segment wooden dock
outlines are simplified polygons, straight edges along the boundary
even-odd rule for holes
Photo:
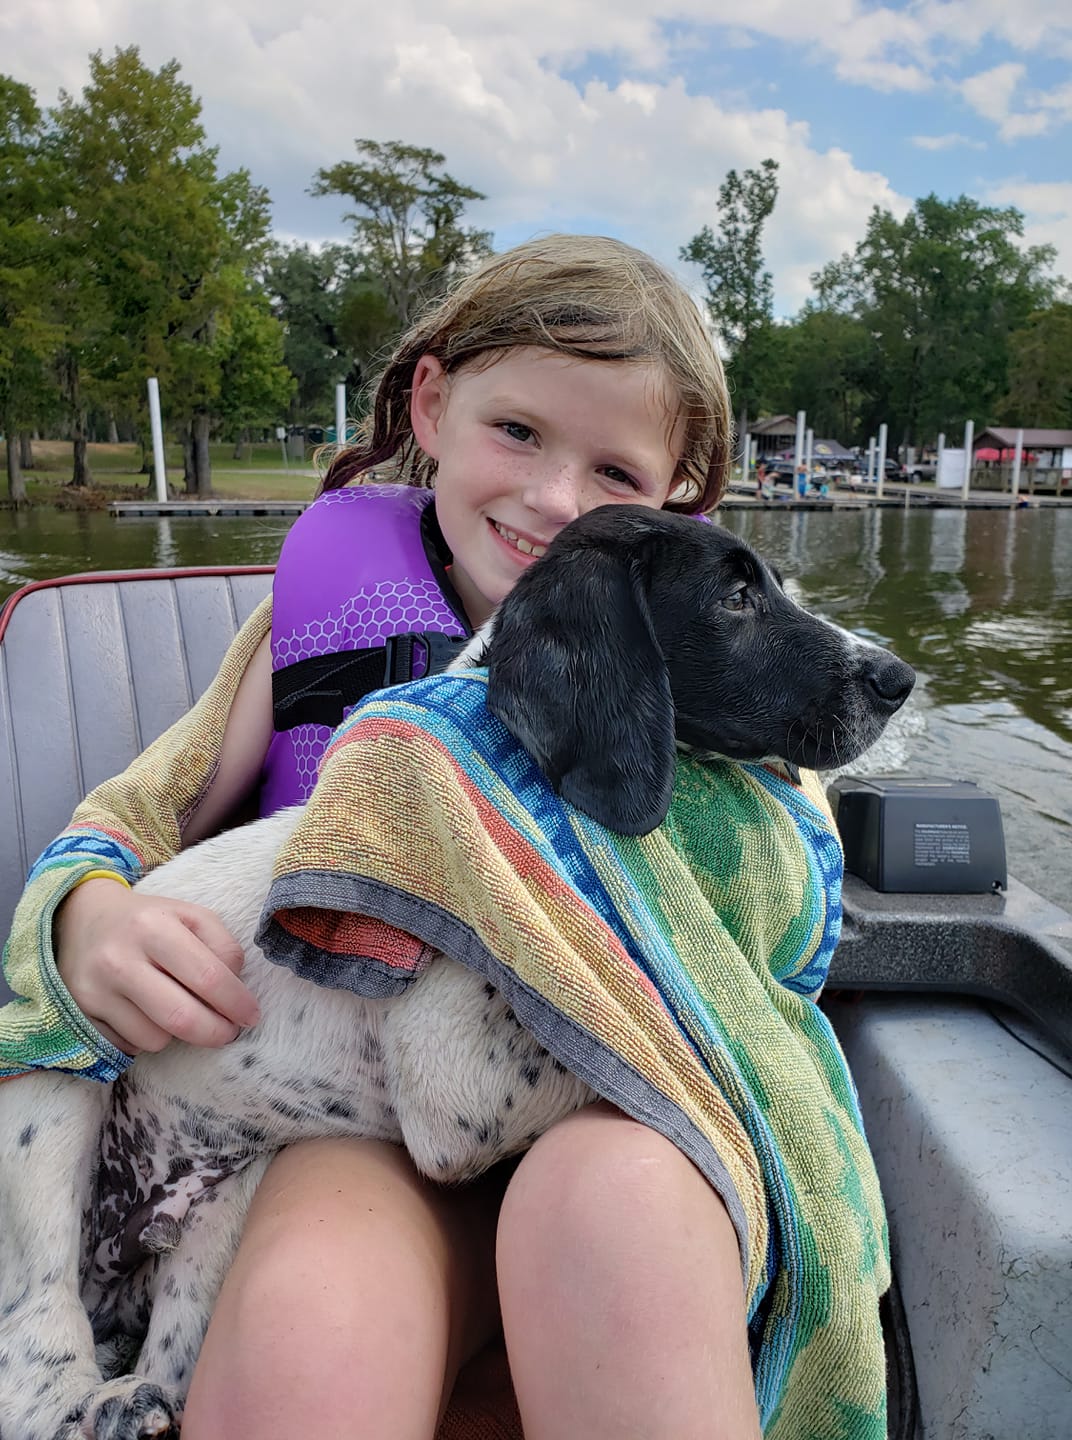
[[[758,500],[753,487],[732,481],[720,505],[724,509],[819,510],[823,511],[886,508],[996,509],[1069,507],[1072,503],[1072,495],[1021,495],[1015,499],[1007,493],[976,490],[965,500],[959,492],[894,482],[885,486],[882,498],[876,495],[872,486],[835,486],[825,495],[813,493],[798,499],[788,487],[776,487],[768,498]],[[145,517],[283,517],[300,515],[312,502],[312,498],[248,500],[221,497],[204,500],[177,499],[162,503],[154,500],[112,502],[107,511],[116,518]]]
[[[278,500],[274,499],[254,500],[232,499],[220,497],[206,500],[179,499],[163,502],[153,500],[112,502],[107,511],[116,518],[198,516],[205,517],[234,516],[287,517],[299,515],[312,503],[311,499]]]

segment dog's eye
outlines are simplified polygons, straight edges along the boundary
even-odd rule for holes
[[[725,608],[736,611],[742,610],[747,604],[747,586],[743,584],[737,589],[722,597],[719,603]]]

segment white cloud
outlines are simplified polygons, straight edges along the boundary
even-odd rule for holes
[[[984,143],[954,132],[938,135],[915,135],[911,137],[911,143],[918,148],[932,152],[937,152],[961,146],[980,150],[985,149]]]
[[[1034,182],[1012,178],[987,186],[984,198],[992,204],[1013,205],[1025,214],[1025,240],[1030,244],[1052,244],[1057,251],[1056,270],[1064,276],[1072,280],[1072,182]]]
[[[960,84],[961,92],[968,104],[982,117],[1000,125],[1005,121],[1010,112],[1014,92],[1026,74],[1026,65],[1015,62],[1007,62],[969,77]]]
[[[1068,81],[1047,92],[1042,92],[1036,97],[1035,102],[1041,109],[1050,113],[1058,123],[1067,123],[1072,120],[1072,81]]]
[[[32,13],[11,3],[0,14],[0,54],[36,60],[52,75],[63,70],[69,83],[79,55],[112,38],[182,37],[240,65],[243,52],[250,57],[318,44],[322,56],[342,55],[357,65],[367,44],[374,51],[388,31],[403,45],[410,29],[417,47],[429,41],[436,56],[435,33],[449,41],[472,41],[478,51],[513,46],[557,70],[577,66],[589,55],[607,56],[636,74],[665,77],[677,58],[695,48],[697,35],[720,31],[720,45],[741,46],[763,39],[779,42],[799,57],[833,59],[839,79],[883,90],[922,91],[950,59],[972,53],[988,36],[1021,54],[1043,51],[1048,56],[1072,55],[1072,15],[1065,0],[929,0],[876,6],[865,0],[817,0],[805,7],[796,0],[754,0],[743,14],[738,0],[616,0],[599,4],[579,0],[445,0],[435,5],[407,0],[388,7],[328,5],[324,0],[310,0],[298,9],[282,0],[224,0],[202,7],[164,5],[163,0],[55,0]]]
[[[999,134],[1002,139],[1008,141],[1036,137],[1047,133],[1052,127],[1052,119],[1041,111],[1034,111],[1011,114],[1004,119],[999,128]]]
[[[1018,62],[1008,62],[971,76],[962,82],[959,88],[965,100],[980,115],[996,124],[1001,140],[1010,141],[1043,135],[1072,119],[1072,82],[1065,82],[1048,91],[1033,90],[1029,95],[1026,109],[1013,110],[1013,98],[1027,77],[1027,66]]]

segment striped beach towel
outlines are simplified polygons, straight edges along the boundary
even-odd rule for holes
[[[97,786],[77,808],[69,827],[44,850],[32,867],[3,954],[5,976],[17,998],[0,1008],[0,1081],[36,1068],[56,1068],[100,1081],[112,1081],[129,1066],[130,1058],[110,1044],[78,1009],[58,973],[52,947],[53,919],[58,906],[78,883],[97,871],[117,876],[131,884],[175,855],[181,849],[183,820],[195,810],[216,771],[232,703],[251,659],[271,629],[271,599],[266,599],[251,615],[233,641],[214,679],[196,704],[152,744],[123,773]]]
[[[303,819],[279,857],[259,936],[270,958],[318,981],[373,995],[400,994],[440,950],[489,978],[550,1053],[621,1109],[667,1136],[700,1167],[727,1205],[740,1239],[757,1399],[766,1435],[782,1440],[881,1440],[885,1435],[884,1366],[877,1303],[888,1282],[887,1233],[878,1185],[845,1060],[816,1001],[839,933],[841,851],[819,782],[806,775],[799,786],[766,767],[682,756],[667,820],[641,839],[614,835],[557,798],[527,754],[486,708],[486,674],[473,671],[428,679],[371,696],[335,734]]]

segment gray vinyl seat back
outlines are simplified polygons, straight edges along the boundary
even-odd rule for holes
[[[5,937],[30,864],[68,822],[74,808],[91,788],[120,771],[197,700],[212,680],[225,651],[242,624],[270,590],[271,570],[246,569],[78,576],[32,586],[12,597],[0,617],[0,939]],[[0,1003],[10,994],[0,980]]]

